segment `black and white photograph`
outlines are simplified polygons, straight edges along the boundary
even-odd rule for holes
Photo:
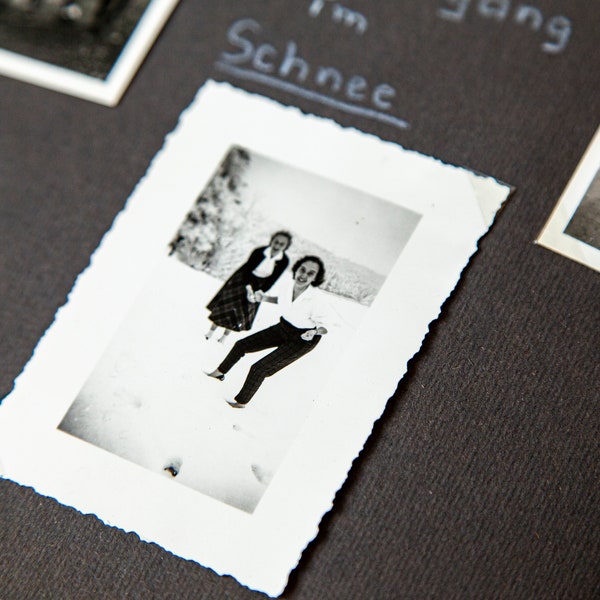
[[[60,429],[192,488],[250,513],[254,510],[327,379],[421,218],[415,212],[259,155],[242,147],[230,149],[215,175],[184,220],[169,247],[170,256],[151,277],[108,348],[61,423]]]
[[[511,190],[509,186],[488,178],[222,83],[208,81],[186,111],[104,237],[10,393],[0,405],[0,472],[6,477],[111,525],[272,596],[280,596],[306,545],[317,535],[320,523],[416,352]]]
[[[588,245],[600,250],[600,169],[596,174],[591,184],[568,224],[565,230],[566,234]]]
[[[542,245],[600,272],[600,129],[598,129],[578,167],[540,236],[538,242]]]
[[[175,6],[178,0],[0,0],[0,74],[12,77],[108,105],[116,104]]]

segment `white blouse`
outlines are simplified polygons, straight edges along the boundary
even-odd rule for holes
[[[283,258],[283,252],[280,251],[273,256],[270,255],[270,247],[266,247],[264,251],[264,258],[257,266],[253,271],[252,274],[257,277],[261,278],[265,278],[272,275],[275,267],[275,263]]]
[[[318,327],[324,327],[327,329],[331,321],[331,311],[326,301],[322,292],[315,287],[310,286],[301,293],[296,299],[292,301],[294,282],[292,278],[286,279],[279,289],[278,302],[281,312],[281,316],[287,321],[298,328],[305,329],[310,329]]]

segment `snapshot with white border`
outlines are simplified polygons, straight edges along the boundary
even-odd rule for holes
[[[319,525],[412,358],[511,189],[506,185],[360,132],[212,80],[201,89],[104,238],[7,398],[0,404],[0,463],[3,476],[127,531],[274,597],[281,594],[306,545],[317,535]]]

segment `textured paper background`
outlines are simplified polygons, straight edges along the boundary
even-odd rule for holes
[[[595,272],[533,244],[597,127],[600,110],[596,4],[583,1],[538,3],[549,14],[569,13],[576,30],[565,53],[553,57],[540,52],[538,41],[518,28],[475,19],[460,25],[443,22],[434,15],[441,2],[430,0],[380,1],[370,20],[378,33],[363,51],[330,24],[314,25],[301,2],[184,1],[180,4],[118,108],[108,109],[12,80],[0,78],[0,195],[1,395],[5,395],[108,226],[202,82],[210,76],[220,79],[212,66],[225,46],[225,32],[234,19],[251,15],[268,27],[271,40],[304,42],[314,56],[398,84],[400,115],[412,122],[405,132],[250,83],[246,87],[454,163],[469,166],[516,185],[518,190],[484,241],[390,404],[321,527],[321,534],[306,552],[285,593],[285,598],[405,598],[596,597],[599,587],[598,482],[598,347],[600,280]],[[253,598],[259,595],[180,559],[6,481],[0,481],[0,598]]]

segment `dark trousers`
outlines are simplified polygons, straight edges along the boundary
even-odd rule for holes
[[[249,402],[265,379],[287,366],[309,352],[317,345],[321,336],[315,336],[312,341],[305,341],[301,338],[301,334],[309,330],[295,327],[281,318],[280,323],[239,340],[233,347],[218,368],[219,371],[225,374],[247,353],[255,352],[274,347],[273,351],[252,365],[242,388],[235,398],[238,403],[245,404]]]

